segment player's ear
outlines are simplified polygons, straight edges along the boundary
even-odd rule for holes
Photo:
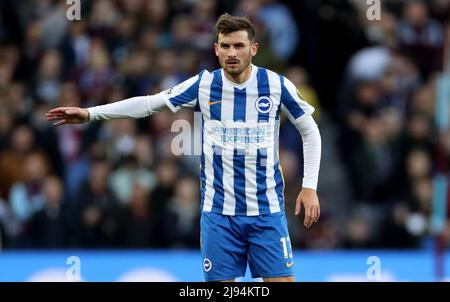
[[[218,42],[214,43],[214,48],[216,56],[218,56],[218,43],[216,43]]]
[[[258,50],[259,44],[257,42],[253,42],[251,45],[251,54],[252,58],[254,56],[256,56]]]

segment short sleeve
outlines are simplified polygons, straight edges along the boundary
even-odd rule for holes
[[[197,75],[188,79],[185,81],[173,87],[161,92],[162,95],[166,104],[171,110],[172,112],[176,112],[183,107],[191,108],[195,107],[198,99],[198,94],[199,86],[204,70]]]
[[[314,108],[303,99],[299,91],[291,81],[284,77],[280,75],[281,83],[281,110],[286,113],[290,121],[294,122],[304,116],[310,115],[314,112]]]

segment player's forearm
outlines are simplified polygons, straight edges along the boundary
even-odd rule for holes
[[[151,115],[156,112],[160,111],[166,106],[162,94],[157,94],[155,95],[134,97],[120,101],[104,105],[87,108],[89,115],[89,121],[100,120],[104,120],[124,118],[142,118]]]
[[[316,190],[317,186],[319,173],[321,156],[321,138],[319,130],[317,125],[314,120],[311,116],[307,116],[294,124],[302,136],[303,144],[304,170],[303,184],[302,187]]]

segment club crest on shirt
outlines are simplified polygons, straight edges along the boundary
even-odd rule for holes
[[[205,272],[209,272],[210,271],[212,267],[212,263],[208,258],[204,258],[203,265],[204,270]]]
[[[268,113],[271,111],[273,104],[273,103],[269,96],[261,96],[256,100],[255,105],[258,112],[263,113]]]

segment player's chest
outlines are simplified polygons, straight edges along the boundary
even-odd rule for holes
[[[208,119],[215,120],[254,121],[258,121],[262,122],[276,119],[279,112],[280,99],[279,95],[270,93],[262,94],[257,91],[253,91],[245,88],[241,89],[231,87],[229,88],[225,88],[219,91],[199,91],[199,103],[202,114]]]

